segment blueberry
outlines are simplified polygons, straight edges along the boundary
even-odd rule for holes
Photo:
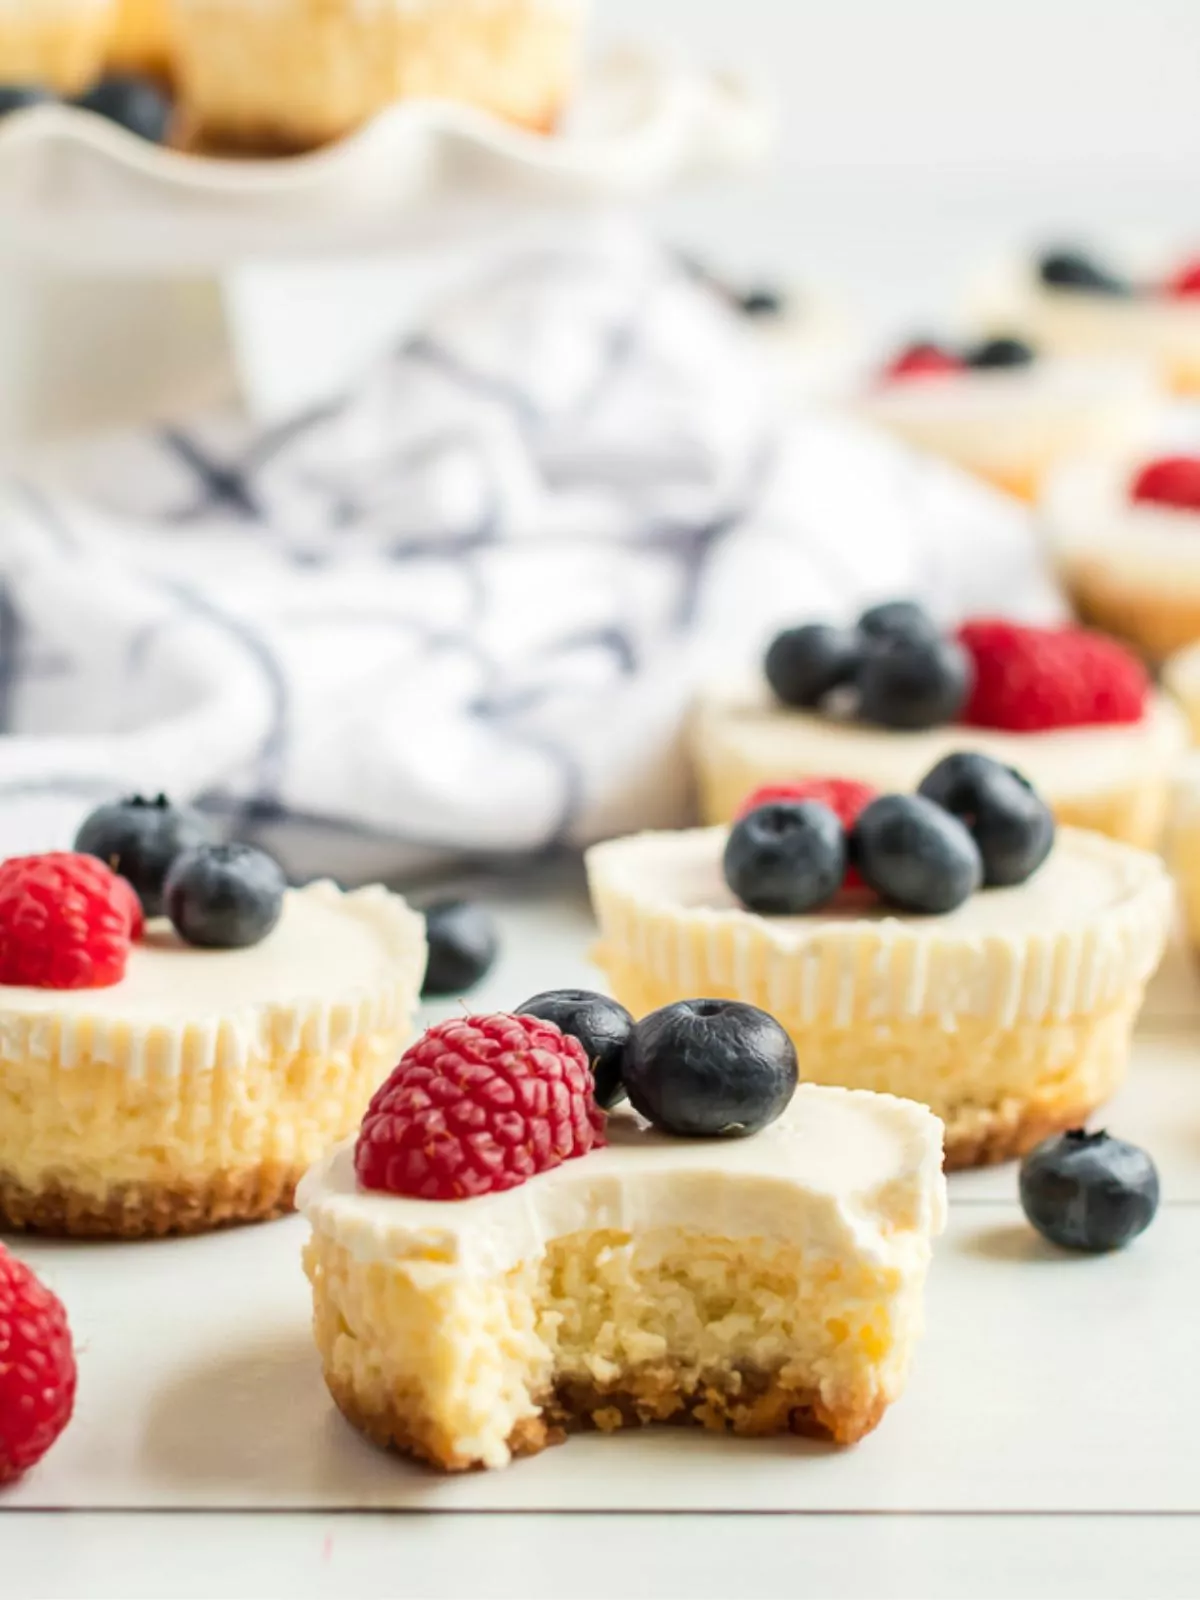
[[[48,90],[38,85],[23,83],[0,84],[0,117],[35,106],[52,102],[54,97]]]
[[[428,961],[422,992],[423,998],[438,998],[463,994],[480,983],[494,965],[499,949],[499,939],[493,917],[483,906],[473,902],[450,900],[433,903],[425,908]]]
[[[972,687],[973,669],[969,655],[957,641],[949,638],[892,636],[872,641],[864,656],[857,678],[859,693],[859,715],[863,720],[885,727],[910,731],[926,729],[954,721],[964,707]]]
[[[786,297],[777,289],[766,286],[757,286],[739,296],[737,304],[744,315],[754,319],[769,319],[781,317],[787,310]]]
[[[732,891],[745,908],[766,915],[798,915],[830,901],[844,882],[847,862],[846,834],[839,819],[829,807],[813,801],[782,801],[758,807],[735,823],[730,831],[724,854],[724,878]]]
[[[176,860],[167,877],[164,896],[167,914],[180,937],[189,944],[208,949],[240,949],[258,944],[272,931],[282,914],[285,886],[284,874],[278,864],[262,850],[237,843],[224,845],[205,845],[188,851]]]
[[[212,833],[204,819],[192,810],[173,807],[161,793],[155,800],[136,795],[100,807],[87,817],[75,837],[74,850],[98,857],[131,883],[148,918],[163,915],[163,888],[172,863],[184,852],[212,842]]]
[[[634,1019],[629,1011],[612,998],[591,991],[567,989],[540,993],[514,1009],[518,1014],[537,1017],[555,1024],[566,1034],[579,1040],[588,1055],[595,1081],[595,1099],[603,1109],[610,1110],[624,1099],[626,1093],[622,1079],[624,1054],[634,1026]]]
[[[850,859],[866,882],[884,901],[898,909],[918,914],[944,914],[963,904],[982,885],[983,869],[979,849],[963,824],[929,799],[913,795],[885,795],[870,803],[859,816],[850,839]]]
[[[1074,249],[1046,251],[1039,259],[1038,272],[1041,282],[1048,287],[1118,296],[1131,294],[1131,285],[1095,262],[1084,252]]]
[[[624,1075],[629,1097],[635,1109],[661,1131],[686,1137],[739,1137],[754,1134],[776,1120],[789,1105],[798,1083],[796,1048],[784,1029],[773,1017],[753,1006],[723,999],[684,1000],[652,1013],[635,1025],[626,1053]]]
[[[1146,1152],[1103,1131],[1093,1133],[1078,1129],[1045,1140],[1021,1161],[1019,1184],[1021,1204],[1029,1221],[1045,1238],[1066,1249],[1096,1253],[1121,1249],[1143,1232],[1154,1218],[1159,1202],[1159,1177],[1154,1163]]]
[[[939,636],[938,626],[923,606],[914,601],[896,600],[876,605],[863,612],[857,624],[858,631],[867,639],[873,641],[896,638],[907,639],[930,639]]]
[[[172,102],[159,86],[147,79],[130,75],[112,75],[102,79],[74,102],[78,107],[92,112],[155,144],[163,144],[167,139],[173,115]]]
[[[1032,345],[1018,338],[1006,336],[988,339],[971,348],[966,355],[967,364],[974,369],[989,369],[1023,367],[1032,363],[1035,358],[1035,351]]]
[[[1055,817],[1028,781],[1019,772],[985,755],[962,751],[948,756],[936,765],[919,786],[918,792],[964,822],[980,851],[986,887],[1007,887],[1025,883],[1047,858],[1055,840]]]
[[[813,623],[784,631],[775,638],[765,656],[765,672],[768,682],[783,705],[799,708],[812,708],[830,692],[852,680],[861,661],[862,643],[854,631],[821,623]]]

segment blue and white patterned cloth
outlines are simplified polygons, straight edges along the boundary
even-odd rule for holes
[[[809,614],[846,614],[873,597],[918,593],[947,616],[983,609],[1052,616],[1059,606],[1025,513],[951,472],[833,418],[779,419],[746,331],[716,297],[633,231],[607,229],[515,255],[444,307],[346,396],[264,431],[230,417],[79,446],[0,492],[0,851],[64,844],[85,810],[114,791],[136,789],[200,800],[281,854],[293,872],[388,877],[449,857],[533,852],[685,816],[688,789],[680,729],[698,678],[746,665],[775,626]]]

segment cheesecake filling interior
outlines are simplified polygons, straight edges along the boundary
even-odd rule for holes
[[[808,1432],[848,1442],[870,1429],[899,1390],[920,1322],[921,1295],[933,1238],[945,1221],[940,1124],[924,1109],[894,1098],[802,1084],[783,1118],[751,1139],[727,1141],[675,1139],[644,1127],[628,1110],[612,1115],[608,1146],[505,1192],[465,1202],[427,1202],[358,1190],[349,1143],[319,1164],[302,1184],[297,1201],[314,1227],[305,1262],[314,1289],[315,1329],[329,1386],[344,1411],[371,1436],[449,1466],[500,1465],[559,1426],[689,1421],[745,1433]]]

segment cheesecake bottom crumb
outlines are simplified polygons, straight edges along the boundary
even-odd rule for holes
[[[850,1445],[876,1428],[888,1406],[881,1395],[857,1412],[828,1410],[815,1387],[797,1387],[778,1378],[740,1370],[693,1382],[685,1372],[659,1366],[647,1370],[631,1370],[609,1385],[566,1381],[542,1397],[538,1414],[517,1421],[504,1443],[510,1457],[518,1460],[564,1442],[570,1433],[589,1430],[611,1433],[625,1428],[663,1424],[693,1426],[743,1437],[791,1435]],[[344,1379],[327,1371],[326,1380],[335,1403],[347,1421],[378,1446],[417,1459],[442,1471],[459,1472],[478,1468],[485,1463],[462,1452],[424,1416],[419,1406],[392,1400],[382,1405],[363,1400]]]
[[[51,1181],[32,1189],[0,1171],[0,1229],[72,1238],[136,1239],[201,1233],[232,1225],[270,1220],[292,1211],[295,1190],[305,1167],[270,1162],[242,1172],[216,1174],[204,1181],[172,1184],[124,1185],[97,1194]]]
[[[1184,585],[1173,586],[1165,577],[1157,587],[1135,585],[1101,561],[1081,559],[1068,567],[1065,576],[1074,601],[1084,621],[1122,638],[1153,663],[1159,664],[1200,637],[1200,599]]]

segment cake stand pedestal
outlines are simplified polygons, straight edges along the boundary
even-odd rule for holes
[[[567,127],[549,139],[509,127],[468,107],[431,103],[401,104],[337,146],[298,158],[263,161],[215,160],[152,147],[86,112],[52,105],[17,113],[0,125],[0,361],[7,376],[0,399],[0,453],[85,430],[138,423],[228,400],[267,416],[336,388],[419,313],[423,297],[468,266],[478,268],[518,222],[638,203],[686,182],[742,173],[763,159],[771,141],[773,113],[760,91],[734,75],[707,73],[627,48],[588,69]]]

